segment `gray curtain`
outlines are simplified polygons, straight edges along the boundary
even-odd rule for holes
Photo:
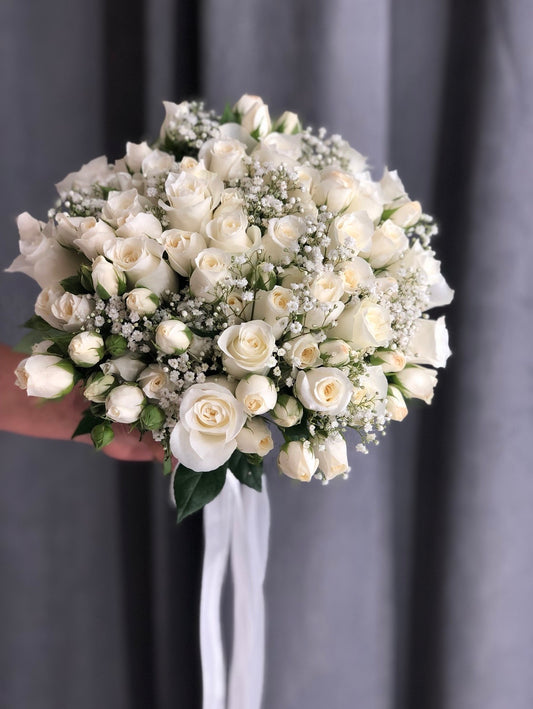
[[[198,3],[181,0],[3,0],[0,6],[2,185],[0,192],[3,245],[0,266],[7,267],[17,250],[14,217],[23,209],[43,218],[53,198],[53,183],[96,154],[120,155],[125,140],[155,135],[161,116],[160,101],[201,95],[217,108],[246,91],[261,94],[274,110],[295,109],[310,123],[343,133],[381,171],[384,164],[398,169],[409,191],[439,218],[442,234],[436,243],[457,298],[448,315],[454,353],[431,408],[416,410],[367,457],[353,455],[351,480],[326,487],[293,485],[268,469],[272,508],[271,552],[267,580],[268,647],[265,709],[530,709],[533,704],[533,557],[530,540],[533,529],[532,388],[531,188],[533,61],[530,44],[533,10],[528,0],[274,0],[208,0]],[[144,465],[118,465],[79,444],[42,441],[2,434],[0,484],[0,706],[12,709],[147,709],[201,707],[197,621],[202,543],[200,514],[176,528],[160,471]],[[20,335],[18,325],[31,314],[35,291],[25,277],[12,275],[0,278],[0,337],[13,345]]]

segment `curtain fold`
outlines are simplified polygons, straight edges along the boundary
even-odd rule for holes
[[[529,709],[533,704],[533,612],[533,557],[529,551],[533,501],[531,332],[533,243],[528,232],[531,189],[533,58],[529,49],[533,10],[527,0],[395,0],[277,0],[267,4],[254,0],[133,0],[53,0],[4,1],[0,7],[0,132],[5,176],[0,196],[4,245],[0,265],[5,268],[16,254],[15,215],[26,209],[42,219],[54,198],[52,183],[104,150],[117,158],[126,140],[155,139],[163,114],[160,101],[202,96],[218,110],[244,92],[262,94],[274,114],[286,108],[299,112],[305,122],[339,132],[368,157],[377,175],[385,165],[398,169],[407,190],[441,221],[441,236],[434,242],[457,297],[449,316],[453,357],[441,377],[432,408],[414,411],[367,456],[353,454],[350,481],[327,486],[300,485],[278,476],[273,460],[267,468],[272,510],[271,554],[267,575],[267,659],[265,709],[350,709]],[[200,514],[176,527],[168,499],[168,482],[154,466],[117,464],[79,444],[40,441],[2,434],[0,477],[0,705],[12,709],[201,707],[198,620],[202,538]],[[14,345],[20,324],[31,314],[36,293],[28,279],[13,274],[0,277],[0,338]]]

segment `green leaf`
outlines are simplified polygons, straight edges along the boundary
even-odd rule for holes
[[[60,281],[60,284],[65,291],[74,294],[79,295],[87,293],[86,289],[82,283],[81,276],[82,275],[79,274],[66,278]]]
[[[103,300],[107,300],[111,298],[111,296],[107,290],[100,284],[97,284],[96,288],[96,292],[99,297]]]
[[[23,327],[34,330],[43,331],[47,330],[52,329],[49,323],[47,323],[44,319],[37,315],[33,315],[32,317],[23,324]]]
[[[224,111],[220,119],[220,124],[231,123],[240,123],[240,115],[234,111],[229,103],[226,104]]]
[[[140,422],[145,430],[159,430],[163,424],[166,417],[164,412],[157,406],[153,404],[148,404],[143,409],[140,418]]]
[[[262,488],[262,483],[263,461],[259,456],[248,456],[240,451],[236,450],[228,461],[227,466],[240,482],[257,491],[260,492]]]
[[[309,440],[309,432],[305,422],[301,422],[293,427],[287,428],[282,429],[282,431],[285,442],[305,440]]]
[[[384,210],[382,214],[380,222],[383,222],[389,219],[399,207],[395,207],[397,208],[388,209]]]
[[[96,426],[102,423],[102,419],[94,415],[90,408],[83,412],[82,417],[77,427],[71,437],[72,439],[78,436],[87,434],[91,433],[92,429]]]
[[[80,268],[80,280],[87,292],[94,292],[94,287],[92,279],[92,271],[90,267],[84,264]]]
[[[111,443],[114,438],[114,433],[112,428],[109,423],[98,423],[91,431],[91,438],[94,446],[96,450],[99,450]]]
[[[181,522],[186,517],[202,508],[219,494],[225,483],[227,464],[211,472],[197,472],[179,464],[174,477],[174,491],[177,509],[177,521]]]
[[[23,336],[24,337],[14,346],[13,350],[20,353],[27,354],[31,354],[33,345],[37,344],[48,338],[44,338],[42,333],[38,331],[32,331]]]

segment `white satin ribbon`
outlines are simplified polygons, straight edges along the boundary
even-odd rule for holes
[[[259,493],[241,484],[229,471],[222,492],[204,508],[204,523],[205,545],[202,579],[200,614],[200,640],[203,686],[203,709],[260,709],[264,677],[265,620],[263,587],[267,563],[270,511],[265,479],[263,477],[263,491]],[[233,577],[234,624],[232,657],[228,692],[226,688],[226,671],[221,627],[220,606],[223,582],[230,552]]]

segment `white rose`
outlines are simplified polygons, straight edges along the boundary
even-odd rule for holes
[[[192,271],[194,260],[200,252],[207,248],[207,243],[203,236],[196,232],[185,231],[178,229],[171,229],[163,232],[162,241],[171,266],[176,272],[185,277],[189,277]]]
[[[242,253],[258,246],[261,239],[261,232],[258,226],[248,226],[248,218],[246,214],[242,209],[231,211],[224,211],[221,215],[216,217],[207,223],[206,228],[206,233],[210,241],[210,246],[217,248],[233,253]]]
[[[43,223],[38,221],[26,212],[18,216],[17,223],[20,237],[19,244],[20,253],[6,270],[8,272],[20,272],[24,273],[36,281],[43,288],[56,286],[60,280],[76,274],[80,264],[80,257],[70,250],[66,249],[51,236],[47,236],[44,230],[48,230]]]
[[[75,247],[75,240],[86,231],[96,225],[96,219],[93,217],[72,217],[66,213],[56,213],[55,218],[57,226],[55,232],[55,237],[61,245],[71,249]]]
[[[83,394],[86,399],[95,403],[104,403],[107,395],[115,383],[115,379],[111,374],[106,375],[102,372],[96,372],[91,375],[83,392]]]
[[[141,166],[144,158],[152,152],[152,150],[145,140],[138,144],[130,142],[126,142],[126,152],[125,161],[127,166],[133,173],[137,173],[141,171]]]
[[[351,348],[349,344],[343,340],[339,339],[327,339],[319,345],[320,356],[326,366],[334,366],[336,367],[348,364],[351,353]]]
[[[291,314],[297,306],[293,291],[287,288],[280,286],[275,286],[272,290],[268,291],[261,290],[256,293],[256,298],[254,308],[254,315],[256,319],[263,320],[272,326],[276,338],[280,337],[287,325]]]
[[[322,362],[318,343],[315,337],[310,334],[306,334],[288,341],[283,345],[285,351],[284,359],[291,365],[301,369],[306,369],[319,366]]]
[[[176,319],[164,320],[158,324],[155,333],[155,341],[158,348],[165,354],[182,354],[190,345],[192,338],[192,333],[188,327],[182,322]]]
[[[298,398],[305,408],[315,411],[321,411],[333,416],[345,411],[353,392],[353,386],[346,374],[339,369],[331,367],[320,367],[306,371],[300,371],[297,376],[295,384],[295,392]]]
[[[259,143],[252,153],[252,158],[263,164],[267,164],[275,166],[285,165],[290,167],[294,166],[302,155],[301,142],[301,136],[297,135],[289,135],[277,133],[272,133],[261,139]]]
[[[271,129],[271,122],[268,107],[259,96],[244,94],[233,107],[234,111],[239,114],[241,126],[250,134],[254,133],[259,136],[263,136],[269,133]]]
[[[160,258],[161,246],[154,241],[145,237],[131,237],[126,239],[118,239],[110,246],[105,247],[105,256],[124,272],[130,286],[141,286],[149,288],[159,296],[166,290],[176,291],[176,276],[168,264]]]
[[[389,219],[399,226],[405,229],[415,225],[420,220],[422,213],[422,209],[420,203],[417,201],[409,201],[404,204],[394,211]]]
[[[305,327],[312,329],[326,327],[339,317],[344,307],[341,298],[344,293],[344,286],[343,279],[337,274],[333,272],[324,272],[314,278],[310,285],[310,292],[311,296],[317,299],[319,306],[305,314]]]
[[[68,348],[68,352],[69,356],[74,363],[82,367],[91,367],[98,363],[102,358],[104,354],[104,340],[98,333],[94,332],[85,331],[77,334],[71,339]]]
[[[275,344],[275,338],[271,326],[267,323],[255,320],[229,327],[218,337],[217,344],[222,353],[222,360],[224,367],[229,374],[239,378],[249,373],[266,374],[275,363],[273,356],[273,351]]]
[[[319,462],[308,442],[292,441],[282,446],[277,461],[280,471],[287,476],[294,479],[305,482],[309,482],[312,478],[318,467]]]
[[[375,357],[380,360],[380,365],[384,373],[392,373],[401,371],[406,366],[407,360],[405,355],[400,350],[379,350],[374,353]]]
[[[172,134],[180,124],[184,122],[191,115],[189,101],[184,101],[179,104],[173,103],[174,102],[162,101],[165,109],[165,117],[160,129],[160,137],[163,141],[168,133]]]
[[[242,191],[237,188],[225,188],[220,196],[220,203],[214,213],[214,217],[220,216],[223,212],[230,212],[241,209],[244,209],[245,205]]]
[[[396,387],[391,385],[388,389],[388,394],[386,406],[386,410],[393,421],[401,421],[408,415],[408,410],[404,399],[400,390]]]
[[[273,381],[265,376],[257,374],[252,374],[242,379],[236,387],[235,396],[242,404],[247,414],[251,416],[259,415],[268,412],[275,406],[277,398],[277,391]]]
[[[403,184],[396,170],[390,171],[385,167],[384,172],[379,184],[384,204],[389,205],[392,207],[394,202],[402,202],[408,198]]]
[[[153,150],[143,159],[141,169],[142,173],[144,177],[149,177],[174,170],[177,166],[173,155],[159,150]]]
[[[362,258],[357,256],[349,261],[344,261],[337,264],[336,269],[343,282],[344,292],[347,296],[352,295],[363,288],[369,288],[375,280],[373,271],[369,263]]]
[[[299,240],[306,232],[307,228],[306,221],[302,218],[297,216],[289,215],[281,218],[274,218],[269,220],[266,233],[264,235],[261,244],[269,261],[275,264],[280,264],[288,262],[293,254],[297,252],[299,248]]]
[[[414,330],[407,347],[406,352],[407,359],[409,363],[427,364],[437,368],[446,366],[446,362],[451,353],[448,340],[448,332],[445,323],[445,319],[443,315],[437,321],[426,319],[418,319],[414,324]]]
[[[160,365],[151,364],[141,371],[141,372],[137,378],[138,383],[147,398],[152,399],[160,399],[162,389],[169,387],[170,381],[168,375]]]
[[[278,397],[277,402],[271,413],[271,416],[275,424],[283,428],[289,428],[296,425],[301,421],[303,414],[303,407],[297,399],[287,394],[283,394]]]
[[[105,299],[123,293],[126,287],[126,278],[123,272],[111,263],[103,256],[98,256],[92,264],[92,282],[96,292],[101,298]]]
[[[381,217],[383,210],[383,200],[379,184],[373,181],[369,173],[361,173],[356,181],[355,194],[348,208],[351,211],[365,211],[371,220],[375,222]]]
[[[74,245],[89,259],[93,260],[98,256],[104,254],[105,248],[112,244],[116,241],[115,231],[106,223],[99,219],[96,223],[89,228],[83,230],[79,237],[74,240]]]
[[[126,382],[132,382],[136,380],[139,375],[144,369],[146,367],[145,363],[130,354],[120,356],[110,359],[102,363],[100,367],[104,374],[111,374],[119,377]]]
[[[240,141],[232,138],[224,138],[222,139],[211,139],[205,142],[200,149],[199,154],[199,158],[203,160],[207,169],[215,173],[223,180],[232,180],[238,178],[243,177],[246,171],[245,165],[246,151],[246,145]]]
[[[219,203],[220,195],[223,189],[223,184],[219,177],[213,173],[209,173],[201,168],[208,175],[205,177],[196,175],[192,170],[182,170],[178,173],[170,173],[165,184],[165,190],[171,207],[160,201],[160,206],[166,210],[171,227],[182,229],[186,231],[200,232],[204,230],[205,226],[210,219],[213,211]]]
[[[371,402],[374,411],[377,416],[383,416],[385,412],[385,404],[387,395],[388,381],[383,371],[380,366],[375,365],[373,366],[368,366],[365,371],[359,378],[359,387],[355,388],[352,397],[352,402],[359,405],[363,402]]]
[[[296,113],[289,111],[285,111],[276,121],[273,127],[275,131],[286,134],[292,134],[301,132],[302,128],[298,115]]]
[[[296,164],[293,169],[297,176],[301,189],[301,193],[308,193],[308,197],[312,193],[314,188],[320,181],[320,173],[316,168],[306,165]]]
[[[231,260],[230,254],[220,249],[208,248],[200,252],[194,260],[195,267],[191,275],[189,284],[191,292],[197,297],[201,298],[207,302],[212,302],[217,299],[216,286],[218,283],[229,275],[229,268]]]
[[[162,229],[160,221],[151,213],[142,212],[126,218],[123,224],[116,231],[117,236],[126,239],[132,237],[148,237],[157,241],[161,241]]]
[[[357,188],[357,183],[354,177],[350,174],[334,166],[330,166],[322,170],[320,174],[320,182],[313,191],[313,198],[318,205],[326,205],[331,212],[339,212],[347,208],[352,202],[356,194]]]
[[[419,241],[415,241],[415,243],[408,249],[400,260],[392,264],[388,267],[388,271],[394,274],[405,268],[408,272],[413,269],[422,271],[423,280],[429,287],[430,300],[427,307],[429,308],[447,305],[452,301],[454,292],[448,285],[441,273],[440,268],[440,262],[434,258],[435,254],[432,250],[423,248]]]
[[[43,340],[39,342],[32,345],[31,350],[31,354],[46,354],[50,348],[55,343],[51,340]]]
[[[156,311],[160,301],[159,297],[148,288],[140,287],[139,288],[135,288],[128,293],[125,299],[127,308],[132,312],[138,313],[141,316],[153,314]]]
[[[226,298],[226,304],[229,308],[231,312],[232,322],[229,324],[236,324],[250,319],[253,303],[249,301],[245,302],[242,298],[242,293],[235,291],[231,291]],[[259,316],[258,314],[258,319],[263,319]]]
[[[34,310],[37,315],[45,320],[48,324],[57,329],[62,329],[63,321],[55,317],[52,313],[52,305],[66,292],[59,286],[42,289],[36,300]]]
[[[69,332],[73,332],[79,329],[92,312],[94,304],[93,298],[88,295],[76,295],[64,292],[60,287],[53,289],[47,289],[40,294],[37,300],[35,308],[35,312],[48,322],[54,327]]]
[[[248,419],[236,438],[237,446],[238,450],[249,455],[258,455],[263,457],[269,453],[274,447],[274,443],[269,428],[263,419],[260,418]]]
[[[369,347],[375,347],[386,346],[393,335],[390,314],[385,308],[367,299],[349,304],[340,316],[336,325],[329,332],[330,336],[348,341],[356,349],[361,349]]]
[[[45,354],[35,354],[21,361],[15,372],[17,385],[22,389],[26,390],[28,395],[43,398],[52,399],[61,397],[72,390],[74,383],[74,370],[71,363],[57,356]]]
[[[136,422],[140,416],[145,402],[145,398],[141,389],[135,385],[129,384],[123,384],[111,390],[106,399],[105,404],[107,417],[116,423],[128,424]]]
[[[410,398],[418,398],[429,404],[431,403],[434,391],[437,381],[437,373],[435,369],[414,365],[407,367],[403,370],[395,375],[403,394]]]
[[[61,181],[55,185],[57,190],[64,202],[68,192],[73,189],[88,188],[95,183],[106,185],[113,176],[112,167],[108,164],[106,156],[100,156],[83,165],[79,171],[70,173]]]
[[[197,472],[203,472],[215,470],[227,461],[237,447],[236,439],[246,420],[246,414],[242,405],[224,386],[210,382],[202,384],[194,384],[186,390],[181,403],[179,414],[180,419],[171,434],[170,445],[173,455],[185,466]]]
[[[373,234],[369,260],[373,268],[381,268],[398,259],[401,255],[409,246],[409,241],[403,229],[395,224],[389,219],[384,222]]]
[[[373,222],[365,211],[357,211],[343,214],[335,218],[331,224],[328,233],[332,241],[332,243],[328,250],[339,246],[343,246],[353,251],[355,256],[359,253],[365,256],[369,255],[372,243],[372,237],[375,230]]]
[[[315,453],[319,462],[319,467],[323,474],[326,480],[330,480],[339,475],[348,473],[350,469],[348,462],[347,447],[346,443],[342,436],[338,434],[329,437],[315,446]]]
[[[135,188],[124,191],[111,191],[102,210],[102,219],[115,227],[123,225],[128,217],[144,211],[145,207],[149,206],[149,200],[139,194]]]

